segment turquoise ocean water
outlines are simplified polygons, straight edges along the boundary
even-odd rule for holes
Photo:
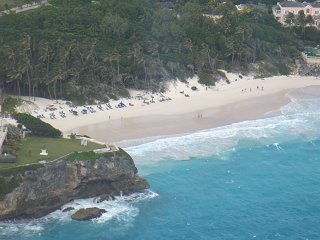
[[[166,138],[128,148],[127,151],[133,156],[141,175],[147,178],[151,186],[150,190],[128,196],[119,197],[113,201],[95,203],[94,199],[78,200],[68,204],[76,208],[94,206],[104,208],[108,211],[99,219],[87,222],[75,222],[70,219],[70,213],[55,212],[43,218],[37,220],[0,222],[0,239],[13,240],[97,240],[188,239],[320,239],[320,88],[307,88],[290,96],[293,102],[281,109],[282,115],[274,117],[244,122],[182,136]]]

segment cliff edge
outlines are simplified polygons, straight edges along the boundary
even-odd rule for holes
[[[105,154],[99,154],[96,159],[80,160],[76,157],[72,159],[68,157],[42,164],[30,165],[27,167],[17,167],[16,169],[8,171],[0,171],[0,220],[16,218],[35,218],[43,216],[59,208],[63,205],[74,199],[93,197],[101,195],[112,197],[121,193],[126,194],[148,188],[149,186],[146,180],[137,175],[137,170],[131,157],[121,149],[118,151]]]

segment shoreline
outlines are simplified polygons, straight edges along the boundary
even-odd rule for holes
[[[101,123],[84,126],[73,129],[73,132],[81,133],[103,142],[112,142],[121,147],[129,147],[143,142],[144,143],[157,139],[173,136],[184,135],[199,131],[228,125],[239,122],[280,115],[280,108],[291,102],[287,94],[293,90],[287,90],[272,95],[257,97],[253,99],[249,99],[233,104],[228,104],[215,108],[210,108],[190,113],[173,115],[153,115],[136,117],[120,120],[112,120]]]
[[[165,93],[157,93],[153,94],[140,91],[131,91],[131,99],[111,100],[112,109],[98,109],[100,105],[93,105],[88,107],[94,109],[95,113],[81,114],[81,110],[89,106],[83,106],[75,108],[67,105],[65,101],[57,101],[38,98],[25,106],[22,110],[36,116],[36,114],[46,114],[44,121],[59,129],[64,133],[75,133],[89,136],[97,140],[108,143],[117,143],[121,146],[125,146],[138,140],[160,138],[166,136],[179,135],[226,125],[233,123],[261,118],[279,114],[280,108],[290,102],[287,93],[303,88],[313,86],[320,86],[320,79],[316,77],[288,76],[279,76],[262,79],[254,79],[250,77],[239,78],[238,74],[227,73],[230,84],[223,82],[218,83],[216,87],[207,87],[199,84],[196,77],[188,80],[188,83],[177,82],[170,82]],[[69,112],[74,108],[79,112],[78,116],[74,116]],[[66,119],[59,116],[60,111],[66,112]],[[116,107],[120,102],[128,106],[124,108]],[[50,119],[49,114],[56,114],[57,119]],[[196,86],[198,91],[192,91],[191,86]],[[138,95],[143,99],[137,99]],[[52,106],[56,110],[51,110]]]

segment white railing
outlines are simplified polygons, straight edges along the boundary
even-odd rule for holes
[[[6,139],[8,130],[7,127],[5,127],[1,126],[0,129],[0,153],[2,153],[2,150],[3,144]]]

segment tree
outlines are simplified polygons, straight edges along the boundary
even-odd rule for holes
[[[311,26],[314,25],[315,22],[313,16],[309,15],[308,14],[305,20],[305,22],[307,26]]]
[[[110,13],[106,14],[108,15],[105,15],[100,24],[101,29],[105,35],[106,40],[114,35],[115,35],[119,38],[123,36],[126,32],[128,30],[129,26],[128,22],[124,19],[117,15],[114,15]]]
[[[106,53],[104,59],[105,62],[109,62],[112,70],[112,88],[116,88],[115,87],[116,78],[119,83],[120,79],[120,65],[121,55],[116,51],[111,51],[113,52]],[[114,74],[115,70],[114,69],[113,62],[115,61],[117,65],[117,75]]]
[[[21,68],[18,68],[16,59],[17,57],[15,52],[11,49],[9,49],[9,53],[8,58],[11,63],[11,69],[8,74],[10,78],[16,82],[16,87],[15,89],[18,94],[19,98],[21,96],[21,92],[20,83],[22,79],[22,73]]]
[[[303,34],[303,39],[305,39],[305,32],[306,22],[306,18],[305,14],[303,10],[300,10],[298,13],[298,15],[296,19],[297,25],[301,28],[302,36]]]
[[[294,25],[296,20],[295,15],[291,12],[289,12],[285,19],[285,22],[289,27],[291,31],[292,26]]]
[[[39,59],[41,62],[45,70],[45,83],[47,87],[48,94],[50,99],[52,99],[52,95],[50,89],[50,84],[53,82],[51,78],[50,77],[50,54],[51,50],[48,42],[45,42],[40,45],[40,55]],[[54,95],[56,99],[56,91],[54,86]]]

